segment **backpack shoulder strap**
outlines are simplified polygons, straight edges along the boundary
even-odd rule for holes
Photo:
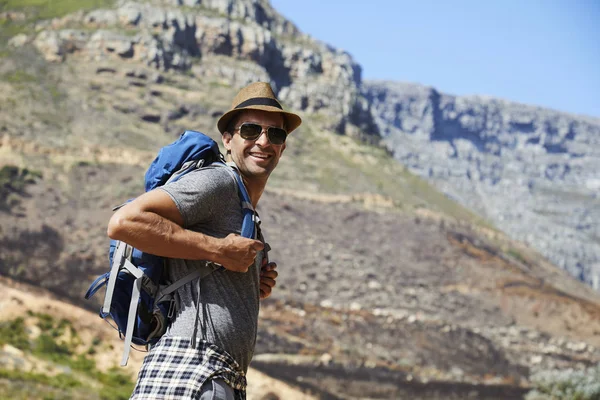
[[[250,198],[244,183],[241,177],[238,169],[234,162],[228,162],[224,165],[228,166],[227,170],[232,177],[236,184],[238,188],[240,196],[242,200],[242,206],[251,210],[254,211],[254,207],[252,206]]]
[[[246,188],[236,166],[233,162],[226,162],[227,170],[234,181],[238,189],[238,192],[242,206],[243,220],[241,232],[241,236],[248,238],[257,238],[257,216]]]

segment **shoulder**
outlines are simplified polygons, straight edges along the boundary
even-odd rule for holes
[[[169,183],[162,188],[168,189],[175,188],[187,191],[191,191],[199,193],[206,192],[227,193],[236,190],[235,182],[227,166],[219,164],[215,164],[207,167],[197,169],[184,175],[175,182]]]
[[[209,220],[221,210],[234,207],[234,204],[239,204],[239,198],[237,194],[237,187],[235,182],[225,167],[221,166],[210,166],[192,171],[184,175],[176,181],[167,184],[159,188],[168,194],[176,205],[179,211],[183,215],[184,226],[192,226],[200,222],[205,222]]]
[[[207,181],[213,183],[221,183],[224,181],[229,181],[233,182],[229,172],[226,170],[230,167],[220,164],[216,164],[205,167],[199,168],[187,173],[177,180],[176,182],[183,181]]]
[[[201,168],[200,168],[189,173],[189,179],[191,179],[203,181],[212,185],[221,186],[233,186],[234,181],[228,166],[221,164],[216,164]]]

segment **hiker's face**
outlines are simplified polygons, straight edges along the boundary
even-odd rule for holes
[[[268,139],[266,131],[268,127],[284,128],[284,120],[281,114],[267,112],[255,110],[246,110],[238,114],[235,122],[233,132],[226,132],[223,136],[223,142],[226,149],[231,151],[231,155],[233,160],[242,173],[247,179],[258,178],[266,179],[277,165],[280,158],[286,146],[285,144],[277,145],[272,144]],[[251,123],[263,126],[262,134],[255,140],[247,140],[242,138],[239,133],[239,127],[245,123]]]

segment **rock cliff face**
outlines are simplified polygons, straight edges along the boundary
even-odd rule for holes
[[[597,287],[600,267],[600,120],[479,96],[458,97],[439,93],[435,89],[413,84],[390,82],[366,82],[363,87],[387,146],[394,152],[396,158],[412,170],[431,180],[449,196],[474,209],[515,238],[533,246],[557,265],[565,269],[574,276]]]
[[[139,66],[140,62],[159,70],[175,70],[196,78],[239,88],[254,80],[271,81],[286,106],[308,114],[322,116],[324,127],[374,143],[382,138],[398,160],[435,183],[449,196],[474,209],[517,239],[530,243],[554,262],[578,278],[598,287],[600,274],[599,189],[600,121],[489,98],[449,96],[419,85],[384,82],[362,82],[360,66],[348,54],[311,38],[275,11],[267,0],[154,0],[150,1],[120,1],[115,8],[74,13],[58,19],[38,23],[35,35],[19,35],[11,39],[10,44],[18,48],[32,42],[48,61],[59,62],[70,56],[93,63],[116,61]]]
[[[348,54],[317,41],[302,33],[290,22],[277,13],[266,0],[214,0],[210,1],[190,0],[165,0],[150,2],[122,2],[114,9],[95,10],[88,13],[76,13],[54,21],[35,37],[34,43],[49,61],[60,61],[70,53],[79,53],[89,60],[100,61],[110,58],[138,60],[162,70],[173,69],[187,71],[194,75],[209,76],[220,79],[225,83],[240,87],[252,81],[263,80],[272,82],[279,97],[288,107],[312,113],[319,112],[331,118],[331,127],[342,133],[355,134],[364,138],[378,139],[377,128],[369,116],[368,105],[360,98],[361,68]],[[230,59],[237,61],[233,66]]]

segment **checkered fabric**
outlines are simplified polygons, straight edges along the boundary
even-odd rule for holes
[[[246,400],[246,376],[238,364],[229,354],[218,347],[205,341],[198,341],[197,348],[191,347],[190,338],[163,337],[157,344],[153,346],[144,360],[139,374],[136,386],[130,400],[171,399],[175,400],[190,399],[199,399],[203,383],[210,379],[221,378],[234,389],[236,400]]]

